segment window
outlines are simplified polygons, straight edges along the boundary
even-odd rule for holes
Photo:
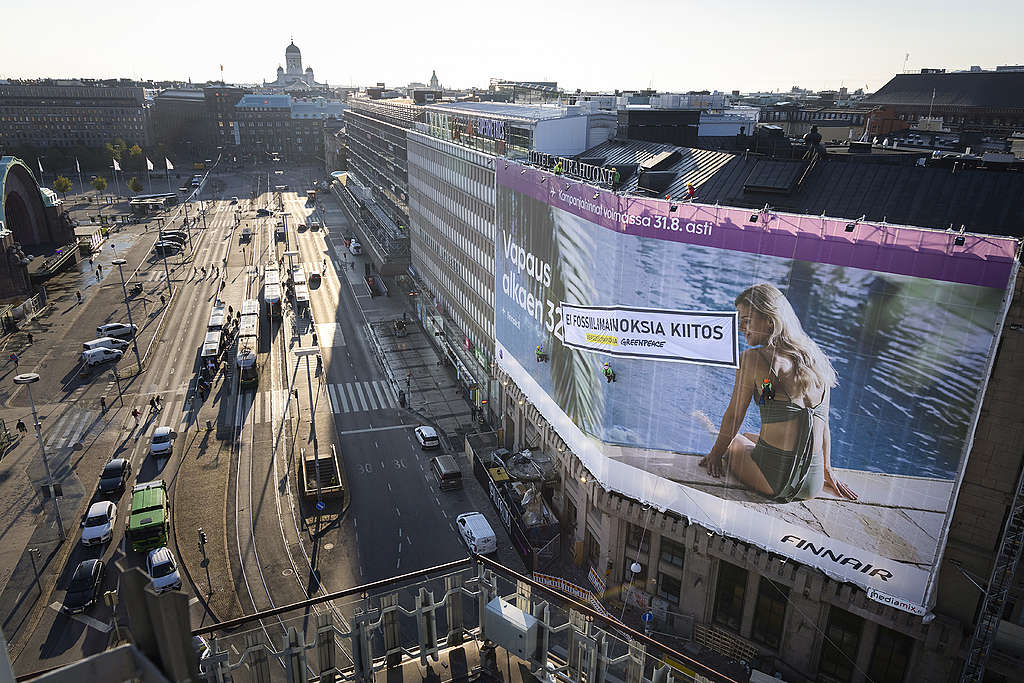
[[[661,542],[660,557],[661,561],[677,567],[682,567],[685,551],[684,545],[675,542],[663,537]]]
[[[626,547],[640,550],[640,552],[649,552],[650,534],[642,527],[637,526],[630,523],[627,529]]]
[[[868,675],[868,678],[876,683],[903,683],[913,646],[913,638],[884,627],[879,626]]]
[[[747,576],[747,571],[724,561],[720,561],[718,579],[714,609],[714,622],[736,631],[740,629]]]
[[[659,573],[657,579],[657,593],[659,597],[663,598],[673,605],[679,605],[681,589],[681,580],[663,573]]]
[[[831,607],[828,625],[825,632],[826,638],[823,644],[819,672],[826,675],[830,681],[850,681],[853,674],[863,621],[861,618],[836,607]]]
[[[778,651],[780,645],[789,591],[788,587],[774,582],[762,577],[760,581],[751,635],[751,639]]]

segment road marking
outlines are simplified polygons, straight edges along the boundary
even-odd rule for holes
[[[189,599],[189,604],[190,606],[195,604],[199,602],[199,601],[198,597],[193,596],[193,597]]]
[[[99,620],[84,614],[65,614],[66,617],[73,619],[87,626],[94,628],[103,633],[107,633],[114,628],[112,624],[99,621]],[[62,605],[58,602],[54,602],[49,607],[62,614]]]
[[[400,429],[406,429],[415,428],[417,424],[402,424],[396,425],[370,428],[342,431],[338,433],[341,435],[345,435],[362,433],[382,431]]]
[[[335,392],[334,385],[328,384],[328,392],[332,413],[339,413],[338,407],[338,403]]]
[[[380,381],[373,382],[373,387],[376,392],[379,399],[380,406],[383,408],[388,407],[394,407],[394,403],[390,400],[390,396]]]
[[[361,383],[357,382],[353,384],[355,389],[358,394],[360,403],[363,411],[369,410],[368,406],[363,394],[363,389]]]
[[[357,404],[356,394],[351,384],[347,384],[343,387],[348,391],[350,400],[352,405],[354,409]]]

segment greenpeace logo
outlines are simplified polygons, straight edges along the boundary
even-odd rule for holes
[[[586,341],[588,342],[609,345],[613,346],[618,345],[618,340],[616,337],[608,335],[600,335],[592,333],[586,333]]]

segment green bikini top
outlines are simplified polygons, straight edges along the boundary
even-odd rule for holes
[[[827,414],[824,403],[827,390],[823,390],[822,398],[817,405],[810,407],[801,406],[789,400],[792,396],[781,384],[781,380],[775,371],[769,359],[765,357],[763,349],[759,347],[758,352],[769,366],[769,373],[778,388],[787,395],[787,400],[774,399],[761,402],[755,391],[755,396],[760,412],[762,424],[769,423],[777,423],[791,421],[802,415],[806,415],[810,424],[811,417],[816,417],[822,420],[827,420]]]

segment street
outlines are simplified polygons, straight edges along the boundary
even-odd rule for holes
[[[192,226],[193,248],[165,260],[150,255],[160,222],[167,228],[183,226],[184,205],[109,236],[96,257],[48,285],[51,310],[30,324],[32,344],[20,333],[9,339],[6,351],[19,353],[0,373],[1,413],[9,427],[21,417],[30,430],[1,462],[0,489],[7,504],[0,512],[5,528],[2,562],[4,627],[18,674],[50,668],[106,648],[127,624],[123,608],[100,602],[83,614],[69,616],[59,612],[71,574],[82,559],[101,558],[107,564],[103,591],[114,591],[121,570],[145,565],[145,554],[126,550],[123,540],[133,484],[160,478],[168,483],[171,506],[170,548],[178,558],[195,625],[218,621],[453,560],[468,553],[453,525],[458,513],[483,511],[498,536],[498,560],[518,570],[523,568],[486,494],[474,480],[459,438],[443,438],[444,452],[455,452],[463,470],[464,489],[440,492],[428,467],[434,451],[422,451],[412,433],[425,414],[402,408],[372,344],[373,324],[413,313],[404,297],[370,296],[363,279],[365,257],[347,253],[344,240],[352,231],[335,198],[323,191],[314,206],[304,193],[321,174],[312,169],[268,169],[212,173],[200,194],[207,212]],[[241,387],[232,339],[222,349],[225,371],[215,375],[207,397],[198,390],[197,375],[210,312],[217,300],[239,312],[245,299],[260,300],[257,387]],[[78,525],[94,494],[100,469],[114,456],[130,460],[133,480],[114,501],[119,515],[109,544],[86,548],[78,542]],[[82,342],[94,338],[96,325],[126,321],[125,294],[114,258],[123,258],[125,281],[143,283],[143,293],[126,297],[137,332],[142,372],[131,346],[114,370],[106,365],[83,373],[78,360]],[[469,408],[427,347],[409,360],[409,389],[443,406],[463,405],[438,418],[468,418]],[[265,266],[277,262],[284,283],[290,263],[321,272],[320,282],[311,282],[309,312],[286,294],[282,317],[271,317],[263,299]],[[337,453],[346,495],[322,501],[301,494],[300,472],[303,456],[332,451]],[[46,478],[25,391],[10,380],[22,372],[38,372],[41,380],[31,387],[54,480],[61,483],[60,511],[67,540],[61,543],[52,499],[43,499],[39,488]],[[174,437],[171,456],[157,459],[149,455],[150,436],[158,426],[170,426]],[[280,207],[289,215],[284,241],[274,235]],[[277,638],[283,625],[266,620],[262,628]],[[318,230],[302,227],[314,211],[322,223]],[[196,221],[199,201],[187,203],[190,219]],[[153,397],[162,399],[162,409],[150,409]],[[257,217],[258,208],[270,208],[272,216]],[[208,541],[198,544],[200,526]]]

